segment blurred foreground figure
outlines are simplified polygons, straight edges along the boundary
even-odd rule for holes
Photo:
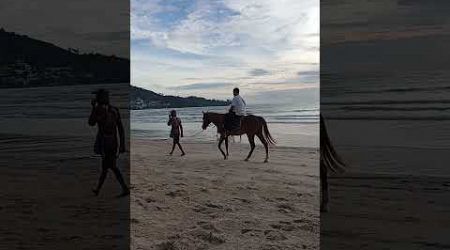
[[[109,95],[108,90],[100,89],[92,93],[96,95],[94,99],[91,100],[92,110],[89,119],[89,125],[92,126],[98,125],[98,131],[94,148],[95,153],[102,155],[102,171],[96,188],[92,190],[96,196],[98,195],[106,177],[109,169],[113,171],[122,188],[122,194],[119,196],[125,196],[130,193],[121,173],[117,166],[117,159],[118,157],[117,150],[121,153],[125,152],[125,140],[124,129],[121,120],[118,108],[110,105],[109,100]],[[117,133],[119,134],[120,142],[118,142]]]

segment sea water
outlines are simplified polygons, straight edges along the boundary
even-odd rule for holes
[[[246,113],[264,117],[268,124],[269,131],[276,141],[278,146],[297,147],[319,147],[319,106],[300,106],[284,105],[280,104],[276,105],[261,105],[249,105]],[[166,125],[169,118],[170,107],[169,109],[157,109],[135,110],[131,111],[131,136],[137,138],[144,138],[162,140],[169,138],[170,128]],[[202,112],[208,111],[222,113],[226,113],[229,107],[225,106],[218,106],[214,107],[200,107],[176,108],[177,116],[181,118],[184,130],[185,140],[193,141],[212,142],[217,141],[218,136],[216,128],[212,126],[208,127],[204,132],[202,129]],[[244,134],[241,139],[239,136],[230,139],[236,143],[248,143],[248,140]],[[259,140],[255,139],[256,143],[260,144]]]

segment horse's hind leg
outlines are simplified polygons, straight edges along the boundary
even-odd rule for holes
[[[254,136],[255,135],[248,135],[248,139],[251,147],[251,149],[246,159],[244,160],[247,161],[248,161],[251,156],[253,152],[255,147]]]
[[[260,140],[264,146],[265,147],[265,151],[266,155],[264,162],[267,163],[268,161],[268,144],[264,137],[263,137],[262,133],[258,133],[257,135]]]
[[[320,170],[321,190],[321,204],[320,208],[321,212],[327,212],[328,210],[328,206],[329,192],[327,171],[325,166],[320,166]]]
[[[221,147],[221,145],[225,139],[225,137],[223,136],[221,136],[218,144],[218,147],[224,158],[225,159],[227,158],[224,152]]]

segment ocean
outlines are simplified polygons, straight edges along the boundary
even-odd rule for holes
[[[436,71],[432,73],[416,71],[406,75],[397,74],[394,78],[383,75],[375,75],[372,79],[362,80],[357,84],[353,81],[335,81],[340,84],[321,84],[321,110],[325,117],[332,141],[349,166],[349,171],[388,174],[398,174],[428,176],[450,176],[448,147],[450,147],[450,101],[448,97],[450,74],[446,72]]]
[[[264,117],[268,123],[269,130],[277,142],[277,146],[296,147],[319,147],[319,106],[302,106],[284,105],[280,104],[276,105],[250,105],[246,108],[248,113]],[[131,135],[132,137],[162,140],[169,138],[170,128],[167,126],[168,116],[171,109],[147,109],[145,110],[132,110],[130,117]],[[228,106],[217,106],[215,107],[198,107],[180,108],[176,109],[178,117],[182,120],[185,135],[184,140],[194,141],[211,142],[217,141],[217,137],[216,128],[209,127],[206,131],[202,131],[201,127],[202,123],[202,111],[211,111],[223,113],[227,112]],[[249,143],[244,134],[241,141],[239,137],[234,138],[234,143]],[[260,144],[257,138],[255,143]]]

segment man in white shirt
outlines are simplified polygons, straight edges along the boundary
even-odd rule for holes
[[[238,116],[245,116],[246,110],[246,104],[242,97],[239,94],[239,90],[238,88],[234,88],[233,91],[234,98],[232,100],[230,110],[231,110]]]
[[[234,96],[232,100],[229,112],[225,117],[225,122],[224,126],[226,130],[231,131],[238,130],[240,127],[240,123],[242,116],[246,116],[246,104],[242,97],[239,95],[239,91],[238,87],[233,89],[233,94]]]

